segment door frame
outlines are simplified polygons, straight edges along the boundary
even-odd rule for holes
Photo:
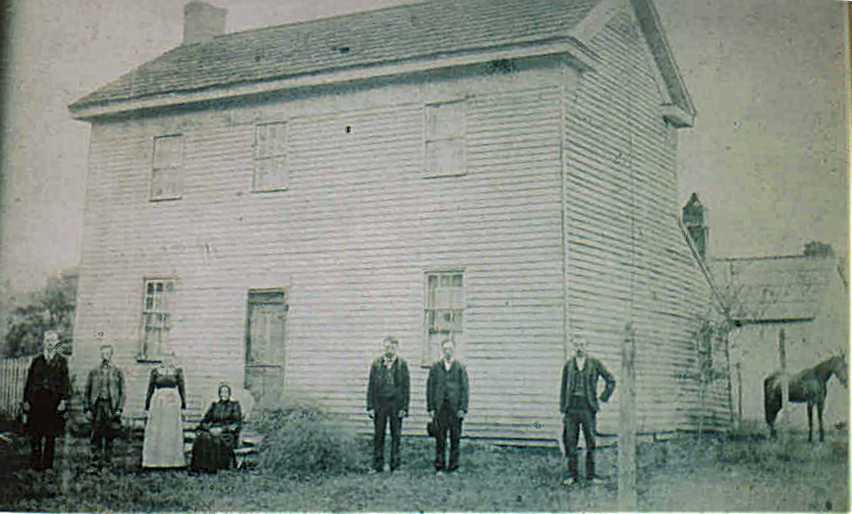
[[[250,288],[246,290],[245,304],[246,308],[243,343],[244,349],[244,364],[243,368],[244,374],[243,385],[246,390],[253,394],[249,387],[248,381],[249,377],[248,369],[250,365],[251,323],[252,305],[269,304],[273,302],[252,302],[251,297],[253,293],[279,293],[283,295],[283,303],[285,316],[285,320],[283,334],[283,340],[281,373],[282,379],[280,387],[279,395],[283,397],[284,389],[284,377],[286,377],[287,357],[287,316],[289,309],[289,287],[270,287],[268,288]],[[257,405],[262,408],[263,406],[263,398],[256,398]],[[261,364],[254,367],[262,368],[278,367],[274,365],[265,365]]]

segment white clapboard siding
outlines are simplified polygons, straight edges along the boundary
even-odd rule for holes
[[[424,103],[435,101],[431,93],[399,85],[408,95],[395,94],[393,85],[383,86],[357,101],[337,101],[324,110],[321,98],[250,107],[255,114],[287,120],[288,190],[252,194],[254,124],[234,121],[252,117],[239,112],[180,114],[96,124],[93,131],[74,366],[86,368],[95,364],[97,344],[103,340],[117,345],[115,360],[128,374],[128,412],[141,410],[149,364],[137,362],[141,324],[142,283],[145,277],[173,277],[177,280],[170,343],[185,367],[190,408],[198,413],[219,381],[243,381],[246,296],[249,288],[287,287],[288,297],[285,397],[310,400],[332,411],[356,429],[370,429],[364,411],[367,371],[383,336],[391,332],[402,340],[402,354],[412,368],[412,419],[425,419],[425,369],[423,362],[424,271],[464,269],[465,302],[463,343],[459,350],[470,371],[472,390],[468,434],[495,437],[549,437],[556,429],[559,373],[564,355],[560,177],[561,167],[563,69],[557,60],[523,81],[505,77],[510,87],[467,87],[466,141],[466,174],[456,177],[424,178]],[[148,202],[152,137],[167,133],[184,135],[184,189],[180,200]],[[434,82],[437,99],[456,86]],[[423,423],[409,423],[406,432],[423,433]]]
[[[693,379],[682,378],[696,367],[695,341],[692,335],[697,326],[696,316],[707,310],[711,295],[676,222],[676,134],[663,120],[660,106],[662,100],[652,67],[655,63],[629,9],[617,14],[591,42],[603,63],[594,73],[585,74],[577,94],[570,101],[566,108],[565,175],[568,312],[569,329],[590,332],[594,350],[612,371],[620,370],[620,347],[625,323],[631,321],[637,333],[637,404],[640,432],[654,432],[696,428],[698,412],[698,386]],[[704,426],[724,426],[728,410],[725,381],[713,383],[705,401],[710,415]],[[617,392],[611,405],[602,410],[599,424],[603,433],[617,431]]]
[[[711,297],[676,224],[675,133],[663,122],[653,61],[629,13],[618,14],[592,42],[601,62],[580,78],[558,58],[530,61],[513,74],[486,74],[483,67],[436,74],[431,77],[300,94],[203,110],[141,114],[131,119],[104,120],[93,123],[73,366],[79,370],[95,365],[100,342],[116,345],[115,360],[128,374],[128,413],[141,411],[150,363],[138,362],[144,278],[175,278],[170,345],[185,367],[190,408],[198,415],[220,381],[244,383],[246,306],[248,289],[286,287],[288,306],[284,398],[312,401],[338,415],[348,426],[366,431],[372,427],[364,414],[367,371],[385,334],[396,335],[412,372],[412,420],[405,424],[406,433],[423,434],[425,421],[424,272],[464,270],[464,331],[459,349],[471,379],[471,411],[464,428],[470,436],[547,440],[559,435],[558,390],[566,352],[565,327],[593,333],[593,351],[618,374],[624,323],[632,319],[639,335],[637,363],[639,423],[644,432],[694,427],[698,412],[698,384],[682,376],[695,366],[694,319]],[[425,104],[466,99],[464,175],[425,178]],[[255,121],[286,121],[287,188],[283,191],[252,193]],[[152,138],[171,134],[183,135],[183,192],[179,200],[149,202]],[[718,386],[706,395],[712,423],[722,424],[725,398]],[[601,411],[601,432],[616,433],[618,389],[612,403]]]

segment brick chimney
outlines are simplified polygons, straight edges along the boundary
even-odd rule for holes
[[[216,36],[224,34],[227,10],[213,6],[204,2],[193,0],[185,5],[184,10],[184,27],[183,44],[189,44],[210,41]]]
[[[683,223],[697,250],[702,259],[706,260],[709,247],[709,227],[708,210],[701,203],[696,193],[693,193],[688,201],[682,210],[682,215]]]

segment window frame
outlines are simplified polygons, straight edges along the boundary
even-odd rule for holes
[[[272,120],[268,121],[256,122],[254,126],[252,156],[252,176],[251,191],[254,193],[268,193],[284,191],[288,191],[290,182],[289,171],[289,122],[286,120]],[[259,143],[259,132],[262,127],[274,126],[275,124],[283,128],[284,133],[281,152],[270,155],[261,155],[261,147]],[[284,175],[283,185],[278,184],[270,187],[258,187],[258,170],[261,163],[274,161],[278,159],[283,159],[283,164],[282,168]]]
[[[460,97],[425,103],[423,111],[423,178],[454,177],[467,175],[467,138],[469,97]],[[461,105],[462,125],[459,135],[447,137],[436,137],[430,133],[430,110],[455,104]],[[443,171],[430,170],[430,158],[429,149],[431,144],[450,141],[460,141],[462,150],[460,163],[458,169]]]
[[[438,356],[439,349],[433,347],[431,338],[432,334],[447,334],[440,339],[451,338],[456,344],[456,349],[463,340],[465,332],[464,327],[464,315],[467,308],[465,289],[465,270],[461,268],[448,268],[444,269],[426,270],[423,275],[424,292],[423,311],[423,347],[421,363],[421,367],[429,367],[434,363]],[[453,289],[461,289],[461,308],[454,308],[451,295],[450,300],[450,308],[446,309],[436,308],[432,302],[433,293],[430,289],[430,277],[434,277],[440,282],[441,277],[461,277],[461,287]],[[454,317],[458,311],[461,315],[459,322],[461,329],[457,331],[452,328],[448,330],[433,330],[434,317],[429,315],[440,311],[451,311]],[[454,325],[458,321],[454,319],[450,322]]]
[[[153,314],[165,314],[162,325],[157,329],[165,332],[165,338],[161,344],[160,352],[168,345],[173,324],[175,301],[178,281],[176,277],[170,276],[154,276],[143,278],[142,285],[141,328],[137,361],[142,362],[162,362],[163,353],[148,353],[147,337],[148,329],[148,315]],[[148,283],[163,283],[163,292],[168,294],[166,305],[166,310],[150,310],[147,308],[148,298]],[[171,283],[171,291],[166,291],[167,283]]]
[[[154,202],[176,200],[181,199],[183,195],[184,185],[185,138],[182,133],[170,133],[152,137],[151,168],[149,183],[149,201]],[[159,141],[167,139],[177,139],[179,146],[179,160],[176,165],[162,166],[158,166],[157,159],[157,145]],[[155,182],[155,175],[162,171],[179,174],[180,182],[179,191],[173,194],[154,196]]]

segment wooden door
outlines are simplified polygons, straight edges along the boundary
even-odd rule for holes
[[[286,320],[288,307],[286,301],[286,293],[282,290],[255,290],[248,293],[248,310],[246,334],[246,387],[253,395],[258,406],[262,408],[269,408],[280,404],[284,393],[284,376],[286,365]]]

